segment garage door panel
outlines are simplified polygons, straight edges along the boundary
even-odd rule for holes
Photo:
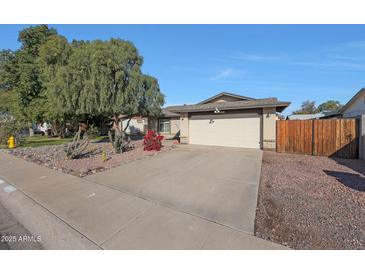
[[[260,118],[258,117],[241,118],[219,119],[214,119],[214,116],[210,119],[199,119],[195,116],[194,119],[189,120],[189,138],[191,144],[208,145],[255,148],[260,148]]]

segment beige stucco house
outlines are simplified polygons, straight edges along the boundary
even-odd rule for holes
[[[276,128],[277,112],[281,112],[291,103],[279,101],[275,98],[256,99],[226,92],[222,92],[199,103],[191,105],[172,106],[164,109],[161,119],[149,119],[148,124],[148,128],[157,130],[167,137],[175,137],[179,138],[181,143],[204,145],[208,145],[234,147],[241,147],[263,149],[271,149],[275,148],[276,136]]]
[[[148,128],[148,118],[146,117],[139,116],[135,116],[130,120],[129,125],[126,130],[127,133],[132,135],[141,134],[145,134]],[[122,121],[122,128],[125,129],[128,123],[128,119],[126,119]]]
[[[180,133],[180,114],[169,111],[170,107],[165,107],[167,108],[162,109],[162,114],[158,119],[150,118],[148,120],[148,129],[152,129],[169,139],[179,139]]]
[[[339,112],[342,116],[344,118],[354,117],[358,117],[364,114],[365,114],[365,87],[358,92],[341,108]]]
[[[124,128],[128,134],[135,136],[140,136],[146,134],[148,129],[152,129],[158,132],[162,135],[169,139],[178,139],[180,131],[180,115],[177,113],[173,113],[168,110],[168,108],[164,108],[166,109],[162,109],[162,115],[158,119],[154,118],[149,118],[136,115],[131,118],[132,119],[125,118],[121,121],[123,130]]]

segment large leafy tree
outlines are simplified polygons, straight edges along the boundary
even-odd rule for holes
[[[157,116],[164,101],[164,97],[155,78],[142,74],[141,67],[143,60],[132,43],[118,39],[112,39],[108,41],[78,42],[73,42],[69,48],[60,38],[55,42],[51,39],[41,48],[41,60],[46,64],[45,74],[47,94],[50,102],[57,102],[53,110],[61,115],[75,115],[86,122],[90,118],[101,115],[111,117],[112,121],[112,130],[109,135],[116,152],[122,151],[125,134],[121,121],[126,118],[130,120],[133,115],[139,114],[149,116]],[[56,64],[47,60],[49,54],[43,54],[46,48],[58,49],[57,60],[66,60]],[[58,46],[50,46],[51,42]]]
[[[292,112],[294,113],[292,114],[314,114],[320,112],[332,111],[336,111],[340,109],[343,105],[338,101],[333,100],[329,100],[321,104],[317,107],[316,106],[314,101],[310,101],[308,100],[303,102],[300,109]]]
[[[333,100],[329,100],[323,103],[318,106],[318,110],[321,112],[330,111],[336,111],[342,108],[343,105],[338,101]]]
[[[108,116],[112,121],[111,139],[116,151],[121,151],[126,130],[122,128],[121,120],[126,119],[130,120],[133,115],[158,116],[164,101],[164,97],[160,90],[158,81],[154,78],[141,72],[143,60],[133,43],[118,39],[112,39],[108,41],[74,41],[70,43],[63,37],[57,34],[56,30],[43,25],[23,29],[19,34],[20,49],[14,52],[10,51],[3,51],[0,55],[0,91],[12,93],[6,98],[11,98],[16,101],[12,114],[18,118],[31,122],[47,120],[51,122],[54,128],[61,127],[66,121],[81,122],[87,122],[94,119],[103,119]]]
[[[2,50],[0,53],[0,113],[5,112],[9,113],[16,105],[16,96],[14,88],[18,80],[17,65],[14,51],[8,50]]]
[[[16,54],[18,69],[19,81],[16,87],[16,91],[19,102],[19,113],[24,117],[31,122],[40,121],[44,119],[46,108],[44,103],[46,99],[43,93],[43,89],[44,87],[40,76],[41,74],[41,69],[38,62],[39,50],[42,45],[52,36],[57,34],[56,30],[48,27],[47,25],[40,25],[38,26],[30,27],[20,31],[18,40],[22,45],[20,49]]]
[[[300,109],[292,112],[294,113],[292,114],[314,114],[319,112],[316,106],[314,101],[310,101],[308,100],[303,102]]]
[[[16,108],[17,110],[17,97],[15,88],[18,81],[18,69],[15,52],[8,50],[2,50],[0,53],[0,114],[5,113],[10,113],[14,114]]]
[[[10,94],[12,99],[16,99],[17,101],[12,110],[12,114],[18,118],[30,122],[38,121],[44,119],[44,109],[43,84],[40,78],[40,67],[38,62],[39,48],[51,37],[57,34],[56,30],[48,27],[47,25],[41,25],[30,27],[20,31],[18,39],[21,44],[20,49],[14,52],[10,51],[2,51],[0,55],[1,57],[0,63],[2,63],[0,70],[0,86]]]
[[[18,69],[16,57],[15,52],[14,52],[10,50],[4,50],[0,51],[0,91],[9,91],[13,90],[17,83],[19,79]]]
[[[42,98],[43,112],[48,121],[51,121],[54,134],[62,136],[64,135],[65,126],[67,121],[72,122],[78,122],[78,116],[67,115],[66,111],[63,109],[63,105],[58,101],[59,97],[57,94],[53,94],[58,91],[54,87],[60,83],[56,82],[63,79],[58,79],[58,75],[66,68],[72,49],[65,37],[58,35],[52,35],[39,49],[38,63],[40,68],[40,79],[41,79],[43,88],[42,93]]]

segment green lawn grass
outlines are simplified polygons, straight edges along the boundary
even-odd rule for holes
[[[59,145],[67,143],[71,141],[73,139],[71,138],[64,138],[62,139],[57,137],[39,136],[34,136],[30,137],[26,137],[23,141],[19,146],[20,147],[34,147],[48,145]]]
[[[38,136],[30,136],[32,137],[28,137],[24,138],[21,144],[16,147],[35,147],[47,145],[59,145],[69,143],[72,139],[72,137],[68,137],[62,139],[58,137]],[[97,136],[93,138],[93,140],[98,141],[106,140],[109,138],[106,136]],[[0,148],[7,148],[7,146],[5,145],[1,145],[0,143]]]

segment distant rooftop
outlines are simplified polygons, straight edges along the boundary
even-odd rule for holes
[[[327,111],[325,112],[321,112],[313,114],[295,114],[289,115],[287,116],[287,120],[306,120],[315,119],[319,119],[326,116],[330,116],[338,113],[336,112],[338,111]]]

